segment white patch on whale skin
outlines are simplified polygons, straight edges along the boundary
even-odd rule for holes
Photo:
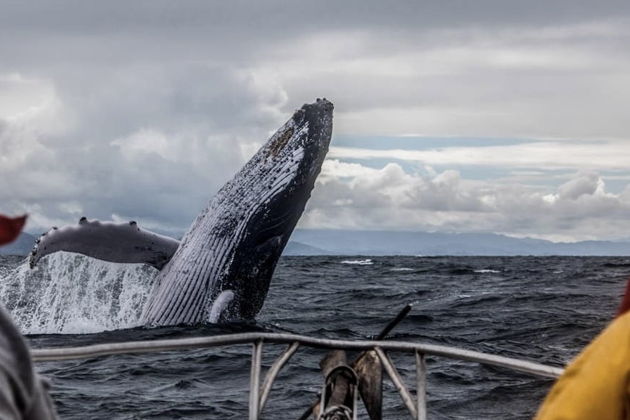
[[[221,315],[227,308],[229,304],[233,301],[234,297],[234,292],[231,290],[225,290],[217,297],[213,303],[208,319],[209,323],[216,323],[220,320]]]

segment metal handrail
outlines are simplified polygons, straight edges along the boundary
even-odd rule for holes
[[[44,348],[32,350],[32,358],[37,362],[77,359],[119,354],[170,351],[182,349],[202,348],[251,343],[253,345],[250,390],[249,418],[255,420],[259,418],[269,395],[273,382],[280,370],[289,360],[299,346],[327,349],[360,350],[375,350],[414,419],[426,419],[426,377],[425,356],[430,355],[472,362],[505,368],[540,377],[555,378],[563,374],[563,369],[533,362],[446,346],[398,341],[362,340],[357,341],[317,338],[295,334],[277,333],[251,332],[216,336],[98,344],[74,347]],[[412,352],[416,355],[417,371],[417,401],[414,405],[413,398],[402,381],[386,351],[399,351]],[[267,373],[261,389],[260,383],[262,343],[289,344],[288,348],[273,364]]]

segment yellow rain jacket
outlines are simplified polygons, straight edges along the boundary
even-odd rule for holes
[[[539,410],[535,420],[630,420],[630,312],[613,321],[600,335],[588,345],[568,367],[552,388]]]

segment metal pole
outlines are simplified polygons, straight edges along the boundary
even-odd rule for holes
[[[402,321],[411,310],[413,306],[411,304],[407,304],[397,315],[394,319],[390,321],[386,327],[380,332],[378,336],[375,337],[376,340],[381,340],[385,339],[388,334]]]
[[[276,360],[267,373],[262,386],[259,407],[259,415],[264,408],[271,390],[273,383],[279,372],[286,363],[292,356],[297,350],[299,346],[299,342],[294,342],[286,349],[280,357]]]
[[[253,344],[251,370],[250,389],[249,408],[249,420],[258,420],[259,416],[259,389],[262,353],[262,340],[256,340]]]
[[[374,349],[380,358],[382,363],[390,378],[396,387],[404,403],[414,419],[418,418],[417,410],[413,400],[413,398],[407,389],[403,381],[390,358],[385,354],[381,348],[375,347]]]
[[[417,420],[426,420],[427,418],[426,389],[427,385],[426,378],[426,367],[425,356],[421,352],[417,351],[415,352],[416,362],[417,388],[417,393],[416,397],[417,401]]]
[[[204,348],[227,345],[245,344],[263,340],[268,343],[281,344],[290,344],[297,341],[304,346],[329,349],[362,350],[369,350],[377,346],[389,351],[420,351],[426,355],[443,357],[501,367],[537,376],[553,378],[560,376],[563,372],[562,368],[543,365],[538,363],[477,352],[453,347],[420,343],[393,341],[379,341],[365,340],[359,341],[324,339],[293,334],[252,332],[214,336],[110,343],[73,347],[48,348],[32,349],[31,354],[35,362],[76,359],[108,355],[180,350],[181,349]]]

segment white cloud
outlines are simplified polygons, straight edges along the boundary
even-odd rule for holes
[[[628,236],[624,228],[630,223],[630,187],[620,194],[607,193],[603,179],[595,172],[578,173],[565,183],[557,187],[535,187],[519,184],[504,184],[464,180],[457,171],[449,170],[430,176],[405,173],[398,164],[389,164],[379,170],[333,160],[325,165],[325,176],[319,184],[302,222],[303,227],[317,227],[355,229],[385,229],[440,230],[463,232],[493,231],[519,236],[532,236],[566,240],[589,239],[600,237],[616,238]]]

